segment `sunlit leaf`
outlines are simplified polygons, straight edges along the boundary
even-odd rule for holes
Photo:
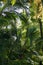
[[[16,0],[11,0],[11,4],[14,5],[16,2]]]

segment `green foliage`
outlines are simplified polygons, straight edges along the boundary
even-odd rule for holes
[[[43,29],[42,31],[43,27],[43,23],[40,17],[38,19],[36,15],[37,14],[38,14],[37,10],[37,6],[34,4],[33,0],[32,1],[28,0],[30,1],[26,0],[0,0],[0,4],[2,1],[4,5],[3,6],[2,8],[0,5],[0,65],[39,65],[41,61],[41,65],[43,61]],[[18,9],[22,9],[22,12],[18,12],[17,8]],[[8,11],[6,11],[7,8]],[[35,19],[34,17],[35,15]],[[40,23],[41,21],[41,25]]]
[[[16,0],[12,0],[11,3],[13,6],[16,2]]]

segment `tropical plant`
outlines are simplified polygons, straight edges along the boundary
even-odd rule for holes
[[[41,0],[0,0],[0,65],[42,65],[43,63],[43,1]]]

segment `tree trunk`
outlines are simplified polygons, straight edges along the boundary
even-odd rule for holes
[[[42,28],[42,23],[40,18],[39,20],[40,27],[40,31],[41,39],[43,37]]]

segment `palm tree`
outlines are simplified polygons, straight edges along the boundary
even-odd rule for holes
[[[42,13],[42,5],[40,6],[40,1],[41,0],[37,1],[39,0],[36,0],[36,2],[31,0],[27,1],[29,0],[0,0],[0,4],[3,3],[1,7],[0,5],[0,63],[3,65],[35,65],[33,64],[38,65],[42,65],[43,60],[42,55],[43,57],[43,43],[42,45],[43,41],[43,31],[42,28],[43,30],[42,14],[40,14],[41,11]],[[39,8],[41,7],[41,9]],[[41,3],[42,4],[42,1]],[[40,9],[40,12],[39,11]]]

